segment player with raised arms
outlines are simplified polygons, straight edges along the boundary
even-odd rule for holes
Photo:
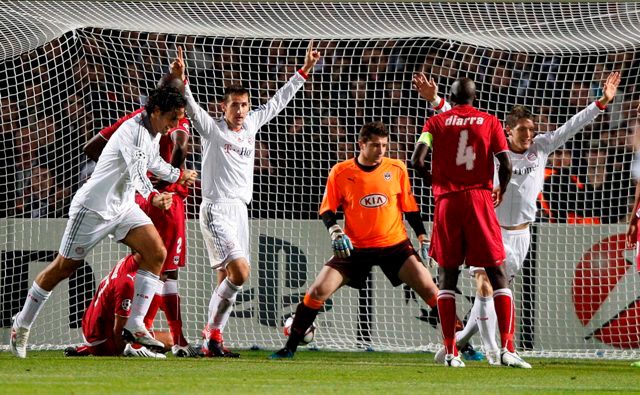
[[[306,54],[304,64],[275,94],[267,103],[251,111],[249,91],[241,85],[227,86],[221,106],[224,116],[219,119],[214,119],[196,103],[188,83],[185,88],[186,110],[202,140],[202,203],[200,209],[200,224],[212,269],[218,272],[217,285],[210,299],[207,323],[203,332],[204,341],[203,350],[205,355],[213,357],[239,357],[237,353],[230,352],[223,346],[223,332],[232,310],[238,293],[250,275],[250,244],[247,206],[252,199],[255,155],[255,138],[260,128],[281,112],[303,85],[321,55],[310,41]],[[185,66],[181,48],[179,48],[178,57],[172,64],[172,73],[185,81]]]
[[[615,95],[620,79],[619,73],[615,72],[609,75],[603,85],[602,96],[570,119],[557,130],[542,134],[537,134],[533,114],[523,106],[515,105],[505,119],[509,158],[512,165],[512,173],[508,188],[502,199],[502,203],[495,208],[506,252],[506,271],[509,282],[520,272],[530,247],[530,224],[535,221],[537,206],[537,198],[543,187],[545,167],[549,155],[559,148],[600,115]],[[456,342],[458,347],[464,347],[475,333],[480,332],[483,346],[490,364],[500,365],[499,349],[496,340],[496,315],[493,303],[493,289],[483,267],[470,266],[470,272],[476,279],[477,294],[465,328],[456,333]],[[441,113],[451,109],[450,104],[438,96],[437,82],[423,74],[416,74],[413,79],[413,84],[423,98],[430,102],[436,111]],[[443,362],[446,350],[442,348],[436,355],[436,361]]]
[[[67,347],[64,352],[68,357],[89,355],[100,356],[116,356],[120,355],[150,358],[166,358],[165,354],[151,350],[144,346],[133,343],[125,343],[122,334],[125,325],[130,313],[134,290],[134,281],[138,266],[133,254],[129,254],[118,262],[108,275],[103,278],[93,298],[84,313],[82,323],[82,330],[85,344],[77,347]]]
[[[502,239],[494,208],[501,203],[511,175],[511,166],[507,152],[508,146],[500,123],[495,116],[480,111],[473,107],[476,94],[475,84],[471,79],[463,78],[454,82],[451,88],[451,101],[455,103],[454,107],[448,112],[431,117],[426,122],[411,159],[413,167],[432,188],[435,201],[435,211],[430,253],[440,267],[438,309],[446,352],[444,364],[450,367],[464,367],[455,342],[456,289],[460,266],[464,263],[484,268],[495,291],[494,300],[502,342],[501,358],[503,364],[527,368],[531,368],[529,364],[522,360],[515,351],[511,321],[513,317],[513,302],[504,265],[505,255]],[[493,191],[494,157],[499,161],[499,187]],[[428,150],[432,150],[431,171],[425,160]]]
[[[435,307],[438,290],[429,272],[421,261],[408,236],[403,219],[407,220],[420,241],[420,257],[429,262],[427,236],[411,186],[406,166],[402,161],[385,157],[388,141],[388,131],[380,121],[363,125],[359,137],[360,152],[357,157],[338,163],[331,169],[319,212],[330,236],[334,256],[326,263],[307,292],[302,302],[298,304],[285,347],[272,354],[270,359],[285,359],[293,357],[307,330],[312,324],[325,301],[345,284],[358,289],[366,287],[366,280],[373,266],[379,266],[394,287],[404,283],[414,290],[428,305]],[[337,212],[340,207],[344,213],[344,231],[337,222]]]
[[[136,202],[151,219],[164,243],[167,253],[161,272],[160,278],[163,283],[162,289],[154,296],[144,321],[147,329],[151,329],[156,315],[159,308],[164,311],[173,341],[172,353],[179,357],[195,357],[199,355],[196,349],[189,344],[183,334],[180,299],[178,287],[178,269],[185,266],[186,261],[185,200],[188,196],[189,190],[188,186],[177,184],[170,184],[156,180],[155,185],[159,191],[170,193],[172,197],[172,205],[167,209],[156,208],[139,194],[136,195]],[[189,152],[190,121],[185,117],[179,120],[177,127],[170,130],[166,135],[162,135],[159,141],[159,152],[162,159],[178,168],[184,168],[184,164]],[[122,123],[142,112],[145,108],[141,108],[120,118],[113,124],[103,129],[84,146],[84,153],[93,160],[97,161],[105,146],[109,140],[118,129]],[[160,81],[158,87],[170,86],[184,92],[184,86],[182,80],[167,73]]]
[[[162,348],[163,344],[152,337],[145,327],[143,320],[152,299],[162,285],[158,276],[166,256],[166,251],[162,241],[151,221],[135,202],[136,190],[154,206],[160,208],[169,208],[173,200],[170,193],[160,193],[154,189],[146,175],[147,169],[167,182],[191,185],[195,180],[197,172],[189,170],[182,171],[165,162],[158,154],[158,137],[176,127],[185,114],[185,99],[175,88],[161,88],[151,92],[143,112],[123,123],[116,134],[109,141],[101,154],[91,178],[78,190],[71,203],[68,220],[57,257],[37,275],[22,309],[14,318],[10,340],[10,347],[14,355],[25,359],[28,339],[32,324],[56,285],[73,274],[93,247],[110,234],[137,252],[136,259],[139,266],[134,285],[135,290],[129,319],[123,329],[129,339],[142,345]]]

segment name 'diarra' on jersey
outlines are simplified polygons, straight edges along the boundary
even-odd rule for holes
[[[471,117],[461,118],[455,115],[452,116],[447,117],[445,121],[445,126],[456,126],[475,125],[481,125],[485,122],[483,117]]]
[[[381,194],[370,194],[360,199],[360,205],[364,207],[371,208],[379,207],[382,206],[387,203],[388,200],[386,196]]]

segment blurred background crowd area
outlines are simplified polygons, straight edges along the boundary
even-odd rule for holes
[[[490,49],[442,40],[418,38],[414,39],[317,41],[313,44],[323,55],[305,86],[285,110],[257,135],[254,198],[250,211],[253,218],[315,219],[329,170],[336,162],[353,157],[358,151],[357,136],[362,123],[383,120],[391,133],[388,156],[408,162],[424,121],[434,113],[412,87],[411,79],[415,72],[423,72],[437,80],[441,96],[447,96],[449,87],[456,78],[467,76],[476,81],[479,94],[477,106],[503,119],[514,104],[526,104],[534,113],[538,133],[553,131],[601,95],[601,84],[610,71],[620,71],[623,77],[615,100],[601,117],[548,158],[545,189],[539,200],[539,221],[565,223],[615,223],[627,220],[635,189],[629,170],[640,125],[636,111],[640,96],[637,86],[638,52],[538,54]],[[219,105],[226,84],[241,83],[250,89],[253,107],[263,104],[302,66],[308,41],[190,36],[95,29],[76,30],[17,58],[0,60],[1,133],[0,218],[65,217],[73,194],[91,174],[95,164],[82,153],[83,145],[104,127],[143,105],[147,94],[167,70],[180,45],[185,51],[189,82],[199,104],[215,116],[221,116]],[[409,170],[426,220],[431,219],[433,204],[429,190]],[[200,141],[195,131],[187,167],[201,170]],[[188,203],[189,217],[196,217],[200,193],[197,186]]]

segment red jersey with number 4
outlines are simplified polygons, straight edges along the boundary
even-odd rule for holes
[[[114,335],[115,316],[129,317],[130,314],[131,302],[134,292],[134,281],[138,266],[132,255],[128,256],[120,260],[108,275],[101,281],[95,294],[90,304],[85,311],[82,322],[83,334],[87,343],[90,345],[98,344],[106,340],[112,339]]]
[[[454,107],[449,111],[434,116],[427,120],[423,129],[423,133],[429,132],[432,136],[432,190],[435,198],[447,193],[475,189],[493,189],[494,162],[494,155],[508,150],[506,138],[502,127],[498,119],[494,116],[479,110],[470,105],[459,105]]]

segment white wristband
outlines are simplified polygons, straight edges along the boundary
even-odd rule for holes
[[[328,231],[330,235],[337,231],[342,232],[340,225],[336,224],[332,226],[328,229]]]

